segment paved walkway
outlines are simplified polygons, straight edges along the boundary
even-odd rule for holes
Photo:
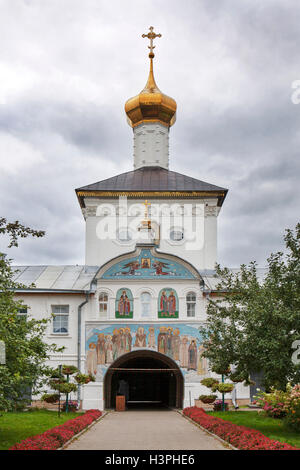
[[[190,449],[195,450],[222,450],[226,449],[221,442],[209,435],[187,420],[176,411],[168,410],[133,410],[135,411],[117,412],[110,412],[89,430],[83,434],[69,445],[66,450],[156,450],[186,450]]]

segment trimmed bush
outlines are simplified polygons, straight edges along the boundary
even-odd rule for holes
[[[200,401],[202,401],[202,403],[208,404],[212,403],[216,400],[217,396],[215,395],[200,395],[199,398]]]

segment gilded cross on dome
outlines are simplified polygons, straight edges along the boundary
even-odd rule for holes
[[[150,49],[150,54],[154,56],[153,50],[155,47],[155,45],[153,45],[153,41],[156,37],[160,37],[163,36],[159,33],[160,34],[156,34],[153,30],[155,29],[151,26],[150,25],[149,30],[151,31],[146,34],[142,34],[142,37],[145,38],[145,37],[149,39],[150,41],[150,46],[147,47]]]
[[[144,202],[145,208],[145,219],[148,220],[149,218],[149,211],[148,207],[149,209],[151,205],[152,204],[147,201],[147,200]]]

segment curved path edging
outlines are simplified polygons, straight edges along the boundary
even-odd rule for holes
[[[110,412],[108,411],[103,411],[100,417],[94,421],[87,427],[74,436],[61,447],[55,450],[64,450],[70,444],[75,440],[78,438],[92,427],[102,419]]]
[[[215,434],[209,431],[205,428],[203,427],[187,416],[183,414],[183,411],[177,409],[176,411],[180,414],[186,419],[206,433],[215,438],[219,441],[225,446],[231,448],[229,449],[238,451],[239,449],[233,446],[228,442],[224,440]]]

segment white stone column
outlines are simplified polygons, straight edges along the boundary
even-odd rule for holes
[[[134,137],[134,169],[150,166],[159,166],[168,170],[169,164],[169,128],[159,123],[143,123],[133,129]]]

